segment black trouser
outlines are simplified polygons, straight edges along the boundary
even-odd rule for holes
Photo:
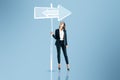
[[[57,54],[58,64],[60,64],[60,60],[61,48],[62,48],[64,56],[66,63],[67,64],[69,64],[68,58],[67,54],[66,47],[64,44],[64,41],[59,41],[59,45],[56,45],[57,50]]]

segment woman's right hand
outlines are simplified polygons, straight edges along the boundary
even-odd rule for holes
[[[54,33],[52,32],[49,33],[52,35],[54,35]]]

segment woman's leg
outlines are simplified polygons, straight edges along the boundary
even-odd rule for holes
[[[68,72],[69,70],[69,63],[67,54],[66,47],[67,46],[62,45],[62,48],[65,59],[67,68]]]
[[[60,46],[56,46],[57,52],[57,56],[58,64],[58,68],[60,71],[60,52],[61,54],[60,50]]]
[[[62,48],[65,59],[67,66],[69,63],[67,53],[66,46],[62,45]]]

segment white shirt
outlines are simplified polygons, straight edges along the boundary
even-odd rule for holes
[[[60,38],[60,40],[63,40],[64,38],[64,31],[63,30],[59,30]]]

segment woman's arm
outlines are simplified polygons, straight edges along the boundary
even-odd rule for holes
[[[51,36],[54,36],[52,37],[56,39],[56,37],[54,34]]]
[[[65,45],[68,46],[67,39],[67,33],[65,29]]]
[[[56,32],[55,30],[55,34],[52,32],[50,33],[53,37],[54,38],[56,39]]]

